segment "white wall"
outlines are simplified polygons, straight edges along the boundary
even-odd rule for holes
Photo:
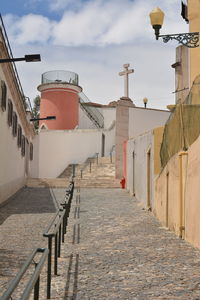
[[[0,203],[5,200],[13,194],[24,185],[25,179],[25,158],[21,154],[21,148],[18,148],[17,143],[17,137],[13,137],[12,132],[12,127],[9,127],[7,121],[8,109],[8,104],[5,110],[7,111],[2,111],[0,106]],[[6,82],[7,87],[7,105],[9,99],[13,100],[7,83],[2,70],[0,70],[0,78]],[[17,112],[14,102],[12,100],[13,106],[13,111]],[[18,118],[18,122],[21,126],[20,121],[19,115],[17,114]]]
[[[147,152],[151,149],[151,160],[150,164],[151,168],[151,202],[153,207],[153,199],[154,197],[153,192],[154,172],[154,166],[153,162],[154,152],[154,147],[153,130],[139,136],[135,139],[129,140],[127,146],[127,188],[132,195],[135,191],[135,195],[138,200],[143,203],[143,206],[146,207],[147,203]],[[134,175],[134,187],[135,187],[133,192],[133,173]],[[134,164],[133,162],[133,151],[134,153]],[[133,164],[135,169],[133,171]]]
[[[115,126],[110,130],[102,130],[98,129],[94,130],[90,129],[86,130],[76,129],[78,130],[42,130],[39,134],[39,141],[35,142],[39,144],[39,161],[37,162],[37,156],[35,156],[35,161],[32,163],[38,163],[39,171],[38,176],[41,178],[54,178],[60,175],[67,166],[72,163],[80,163],[84,162],[87,158],[92,156],[97,152],[101,155],[102,132],[105,134],[105,156],[109,155],[110,150],[114,142],[115,132]],[[37,175],[37,171],[35,168],[35,173],[32,173],[32,175]]]
[[[115,107],[111,107],[107,106],[109,107],[94,107],[103,115],[104,119],[104,128],[107,129],[109,128],[116,119],[116,109]],[[96,129],[96,127],[94,124],[87,115],[85,111],[82,109],[80,105],[79,106],[79,129]]]
[[[96,129],[97,127],[95,125],[90,119],[87,115],[85,111],[82,109],[80,105],[79,106],[79,123],[78,128],[81,129]]]
[[[159,110],[140,108],[135,107],[133,108],[129,108],[129,138],[134,138],[138,136],[143,133],[153,129],[154,128],[159,127],[164,125],[168,119],[170,115],[170,111],[165,111]]]
[[[29,173],[29,177],[36,178],[40,177],[39,176],[39,153],[40,155],[39,150],[39,135],[37,134],[32,141],[33,145],[33,160],[31,161],[29,161],[30,169]]]
[[[116,118],[116,108],[114,107],[102,107],[101,113],[103,114],[104,118],[104,128],[107,129],[110,127],[114,120],[115,122]]]

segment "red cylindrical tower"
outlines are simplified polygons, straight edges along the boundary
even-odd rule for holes
[[[40,114],[40,118],[45,118],[48,116],[55,116],[57,120],[43,120],[39,122],[39,128],[44,128],[52,130],[56,130],[73,129],[79,124],[79,97],[78,93],[82,91],[82,88],[78,84],[78,75],[75,73],[67,71],[50,71],[42,74],[42,84],[38,86],[38,89],[41,93]]]

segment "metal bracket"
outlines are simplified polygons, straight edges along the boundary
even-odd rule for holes
[[[159,35],[159,37],[163,38],[163,42],[166,43],[170,40],[174,40],[173,39],[178,41],[178,43],[190,48],[195,48],[200,46],[197,44],[199,41],[199,32],[193,32],[191,33],[185,33],[177,34],[163,35]]]

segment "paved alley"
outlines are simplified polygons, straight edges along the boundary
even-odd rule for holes
[[[73,243],[71,249],[68,249],[68,254],[73,255],[74,261],[74,269],[69,271],[73,273],[75,278],[73,284],[75,288],[74,292],[68,296],[68,289],[66,290],[64,299],[75,299],[94,300],[101,299],[116,300],[135,299],[139,300],[148,299],[182,299],[200,299],[200,252],[170,232],[162,228],[152,214],[142,209],[140,205],[124,190],[116,189],[81,189],[80,196],[80,214],[74,214],[76,219],[74,233],[77,229],[77,239],[72,239]],[[76,210],[79,212],[79,203]]]
[[[130,197],[126,190],[116,189],[87,189],[81,188],[80,193],[76,191],[74,196],[66,240],[62,247],[58,270],[59,276],[52,276],[52,299],[69,300],[131,300],[160,299],[181,300],[200,299],[200,251],[196,249],[170,232],[161,227],[152,214],[144,210],[134,198]],[[18,217],[13,209],[12,214],[8,217],[0,227],[2,238],[2,229],[8,228],[13,219]],[[60,201],[64,193],[64,189],[53,189],[54,198]],[[51,216],[56,205],[52,199],[52,207],[49,212],[45,211],[39,215],[44,214],[46,223]],[[2,264],[0,264],[0,281],[2,281]],[[19,224],[15,222],[15,233]],[[8,245],[5,251],[10,251]],[[26,211],[22,214],[25,219]],[[37,229],[38,233],[44,229]],[[43,300],[46,294],[42,293]],[[2,245],[0,251],[2,257]],[[42,222],[41,227],[46,225]],[[34,218],[40,217],[36,214]],[[6,238],[4,233],[4,243]],[[40,243],[44,243],[41,238]],[[16,247],[13,252],[17,251]]]

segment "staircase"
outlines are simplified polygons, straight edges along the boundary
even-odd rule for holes
[[[90,170],[90,165],[87,166],[84,170],[81,179],[81,172],[79,166],[76,171],[75,184],[77,186],[83,187],[104,188],[119,188],[120,186],[119,180],[115,180],[115,164],[110,162],[110,157],[103,157],[98,159],[98,165],[95,159],[91,165],[91,173]]]
[[[92,188],[120,188],[120,184],[118,179],[115,179],[115,164],[110,162],[110,157],[100,157],[97,164],[97,158],[88,158],[86,162],[82,164],[78,164],[76,165],[74,182],[75,180],[75,186],[81,187]],[[65,188],[69,182],[70,178],[72,174],[73,165],[68,165],[68,167],[62,172],[58,178],[47,179],[43,178],[29,178],[26,185],[30,187],[53,187],[57,188],[61,187]],[[91,163],[91,173],[90,170],[90,161]],[[82,173],[82,179],[81,176],[81,170],[83,170]]]

